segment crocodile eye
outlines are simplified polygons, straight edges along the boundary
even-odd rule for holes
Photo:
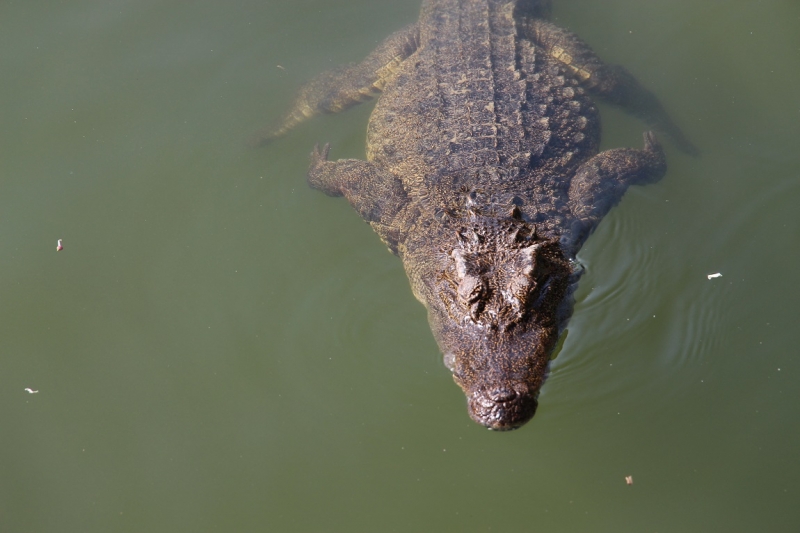
[[[478,276],[467,275],[460,282],[458,288],[458,295],[459,299],[464,306],[468,308],[471,319],[477,322],[485,306],[486,285]]]
[[[461,300],[468,305],[474,303],[481,298],[483,291],[483,284],[478,276],[466,275],[460,282],[458,286],[458,295]]]
[[[524,302],[527,298],[529,294],[536,285],[536,282],[526,275],[516,275],[509,282],[508,288],[510,295],[519,301]]]
[[[545,269],[541,263],[535,259],[537,252],[542,246],[537,244],[519,250],[516,256],[512,266],[506,274],[506,278],[505,293],[515,304],[524,305],[529,298],[532,292],[536,290],[538,283]]]
[[[486,287],[482,280],[477,276],[465,276],[458,285],[458,298],[464,303],[468,305],[472,305],[481,299],[486,291],[485,292]]]

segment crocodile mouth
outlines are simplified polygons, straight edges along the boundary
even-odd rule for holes
[[[495,387],[483,387],[469,395],[468,402],[469,414],[473,420],[491,430],[500,431],[506,431],[519,428],[531,419],[535,414],[538,404],[537,399],[527,391],[527,386],[522,391],[509,386],[497,386]]]

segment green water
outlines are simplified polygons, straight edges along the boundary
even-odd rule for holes
[[[309,151],[316,141],[331,141],[334,157],[362,157],[368,106],[314,121],[264,150],[247,150],[246,137],[282,113],[300,82],[333,65],[362,58],[380,39],[416,18],[418,2],[305,0],[290,2],[20,1],[0,3],[0,521],[0,532],[349,532],[353,531],[736,532],[800,530],[798,303],[800,299],[800,102],[800,5],[793,1],[556,0],[556,22],[577,31],[607,60],[624,64],[658,95],[704,154],[688,158],[667,144],[670,172],[660,184],[631,190],[579,255],[586,268],[566,342],[543,389],[537,418],[518,432],[491,433],[469,421],[462,393],[448,375],[400,264],[345,202],[308,189],[303,181]],[[604,146],[640,145],[642,123],[604,106]]]

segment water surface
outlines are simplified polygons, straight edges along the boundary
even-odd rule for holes
[[[579,255],[586,268],[566,341],[543,390],[537,418],[518,432],[493,434],[469,421],[462,393],[450,378],[399,263],[346,203],[307,189],[303,180],[309,151],[316,141],[331,141],[334,157],[362,157],[368,106],[311,122],[265,150],[247,150],[246,137],[282,113],[300,83],[329,66],[361,59],[384,37],[417,17],[415,1],[175,2],[5,2],[0,8],[0,118],[0,402],[0,530],[9,532],[404,531],[791,532],[799,528],[797,302],[800,298],[799,174],[800,7],[796,2],[556,1],[556,22],[579,32],[606,60],[624,64],[657,94],[703,153],[689,158],[667,142],[669,175],[657,185],[631,189]],[[642,123],[604,106],[604,146],[640,146]]]

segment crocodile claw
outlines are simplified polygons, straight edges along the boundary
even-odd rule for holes
[[[315,167],[327,161],[330,149],[330,143],[325,143],[321,149],[319,144],[315,144],[312,152],[310,158],[311,168]]]

